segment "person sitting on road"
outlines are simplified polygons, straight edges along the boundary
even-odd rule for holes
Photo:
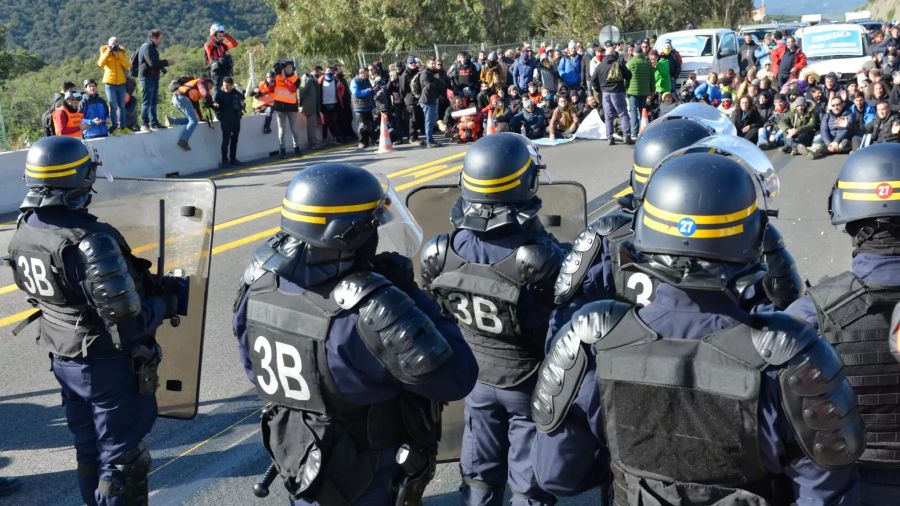
[[[70,90],[65,94],[63,103],[56,108],[52,115],[52,121],[54,128],[54,134],[58,136],[68,136],[76,138],[83,138],[83,131],[87,129],[88,125],[82,122],[83,115],[79,110],[82,98],[82,94],[76,90]]]
[[[850,112],[845,109],[843,100],[838,94],[829,100],[829,111],[823,115],[818,136],[816,136],[813,143],[805,155],[811,159],[816,159],[828,154],[846,153],[850,151],[853,124]],[[802,153],[803,148],[797,146]]]
[[[777,147],[783,145],[784,141],[785,131],[780,128],[781,122],[790,112],[787,100],[782,94],[777,94],[774,99],[772,111],[771,115],[760,130],[758,141],[758,146],[763,150]]]
[[[481,110],[481,116],[485,122],[484,129],[487,130],[487,122],[489,118],[489,113],[493,113],[494,126],[497,133],[509,131],[509,121],[511,117],[510,111],[504,102],[500,98],[498,94],[494,94],[490,98],[491,101],[489,105]]]
[[[547,119],[542,110],[536,106],[529,98],[523,98],[523,110],[516,114],[510,121],[509,127],[511,132],[520,133],[531,139],[538,139],[546,136],[547,123]]]
[[[106,101],[98,93],[97,82],[93,79],[86,79],[84,82],[84,92],[81,102],[79,106],[79,110],[83,115],[82,123],[88,127],[84,130],[84,139],[108,137],[109,134],[108,125],[111,121],[109,111],[109,107]]]
[[[731,113],[731,120],[737,129],[738,135],[756,144],[758,140],[759,131],[763,124],[763,120],[754,106],[752,99],[746,94],[740,98],[739,107],[733,109]]]
[[[446,137],[451,138],[455,141],[459,141],[456,137],[457,133],[457,125],[458,119],[452,116],[453,113],[463,110],[463,98],[457,95],[452,98],[450,102],[450,106],[446,109],[443,120],[440,120],[436,123],[438,128]]]
[[[715,72],[711,72],[708,77],[707,81],[694,87],[693,93],[696,100],[701,101],[705,100],[710,105],[717,107],[720,103],[722,99],[722,94],[718,84],[718,76]]]
[[[886,100],[883,100],[876,105],[876,119],[871,123],[866,126],[866,132],[872,135],[870,144],[892,142],[900,142],[900,113],[891,112],[890,105]]]
[[[857,91],[852,100],[852,104],[848,109],[851,116],[852,125],[851,133],[852,137],[851,142],[852,150],[856,150],[860,148],[862,144],[863,138],[866,133],[866,126],[876,120],[876,113],[875,108],[868,104],[865,99],[865,94]]]
[[[819,118],[808,103],[805,98],[801,96],[796,99],[792,104],[790,112],[784,116],[779,124],[779,128],[785,132],[783,152],[788,153],[794,156],[807,153],[805,148],[810,146],[819,126]]]
[[[725,92],[722,96],[722,100],[720,104],[717,109],[725,115],[729,117],[734,110],[734,103],[732,94],[729,92]]]
[[[549,125],[550,139],[556,139],[557,137],[570,138],[574,135],[578,128],[580,122],[577,114],[572,104],[568,102],[568,98],[564,96],[559,96],[557,103],[557,107],[553,110]]]
[[[517,86],[515,85],[509,85],[507,92],[508,97],[507,99],[507,103],[511,114],[516,114],[523,109],[523,104],[522,97]]]

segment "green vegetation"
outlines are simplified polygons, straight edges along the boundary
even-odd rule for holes
[[[122,45],[129,49],[135,49],[144,41],[149,30],[155,27],[165,30],[167,44],[200,47],[206,40],[210,26],[214,21],[223,24],[231,35],[239,40],[263,36],[275,23],[275,13],[267,0],[208,0],[204,2],[186,2],[179,0],[155,0],[146,2],[137,0],[94,0],[77,2],[58,0],[3,0],[0,4],[0,19],[9,29],[9,45],[39,55],[48,63],[55,63],[68,56],[95,57],[100,46],[105,44],[109,37],[116,36]]]

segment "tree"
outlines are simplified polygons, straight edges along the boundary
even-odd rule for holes
[[[21,75],[25,73],[37,70],[44,66],[44,62],[38,57],[28,53],[22,49],[8,50],[7,40],[8,30],[5,26],[0,26],[0,86],[10,78]]]

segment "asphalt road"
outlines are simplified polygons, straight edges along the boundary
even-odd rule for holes
[[[268,500],[257,500],[250,489],[268,465],[257,427],[260,402],[243,372],[231,330],[231,310],[237,282],[254,247],[278,225],[277,208],[287,182],[301,168],[322,161],[341,161],[360,164],[375,172],[385,174],[402,194],[420,185],[456,181],[465,147],[454,145],[432,150],[402,145],[391,154],[380,155],[347,147],[334,148],[297,159],[268,163],[233,172],[210,174],[218,186],[215,234],[205,338],[199,415],[190,422],[160,419],[147,440],[154,458],[150,480],[152,504],[202,504],[285,503],[288,498],[276,483]],[[10,270],[0,270],[0,476],[19,476],[24,481],[22,490],[0,502],[19,505],[80,504],[75,476],[75,457],[56,382],[49,370],[46,352],[35,345],[33,327],[14,338],[10,332],[29,307],[22,293],[14,288]],[[782,212],[776,221],[801,268],[801,273],[812,281],[848,268],[851,241],[827,221],[826,198],[845,156],[836,156],[813,162],[772,151],[770,156],[781,177],[781,192],[775,202]],[[630,146],[610,147],[598,141],[577,141],[570,144],[540,149],[554,181],[579,181],[586,189],[589,210],[594,218],[612,207],[613,198],[624,190],[631,159]],[[458,468],[453,464],[442,465],[427,493],[427,504],[458,503]],[[0,225],[0,249],[5,250],[15,225],[8,223]],[[596,493],[565,500],[560,504],[597,504]],[[430,209],[443,215],[446,210]]]

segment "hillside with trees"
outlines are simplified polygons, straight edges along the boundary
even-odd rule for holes
[[[39,55],[46,63],[56,63],[69,56],[91,57],[96,55],[99,47],[105,44],[109,37],[116,36],[127,49],[137,48],[144,40],[149,29],[157,27],[164,29],[167,37],[167,44],[199,47],[205,42],[210,25],[214,22],[223,24],[231,35],[239,39],[264,36],[275,23],[276,14],[268,0],[207,0],[203,2],[187,2],[180,0],[156,0],[149,2],[134,0],[92,0],[88,2],[74,2],[70,0],[3,0],[0,4],[0,23],[8,27],[8,46]]]

